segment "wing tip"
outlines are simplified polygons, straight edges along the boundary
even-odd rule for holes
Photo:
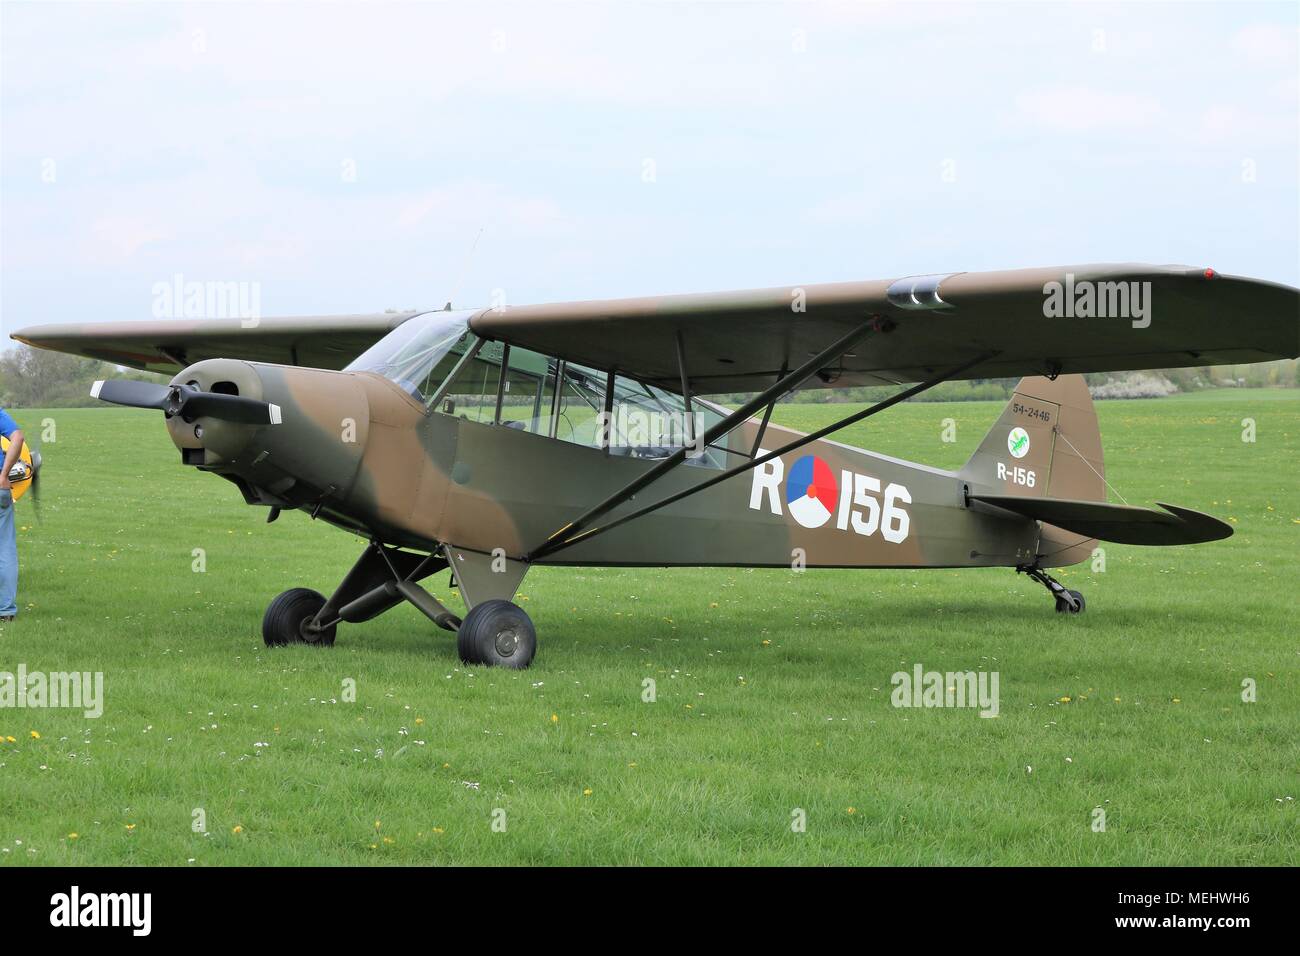
[[[1181,522],[1183,526],[1195,533],[1195,540],[1188,543],[1201,543],[1229,538],[1236,532],[1232,525],[1211,515],[1191,509],[1157,501],[1158,505]]]

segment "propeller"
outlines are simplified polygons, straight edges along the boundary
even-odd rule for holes
[[[278,405],[244,397],[222,393],[202,391],[190,385],[165,385],[124,379],[96,381],[91,390],[92,397],[111,403],[130,407],[155,408],[163,411],[169,417],[178,415],[188,422],[200,417],[210,417],[241,424],[260,425],[277,424],[281,423],[281,410]]]
[[[9,482],[14,483],[30,479],[30,486],[31,498],[35,512],[38,518],[40,514],[40,490],[39,477],[42,464],[42,457],[39,450],[29,445],[31,464],[21,459],[14,464],[9,473]]]

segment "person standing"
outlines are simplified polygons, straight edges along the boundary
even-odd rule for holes
[[[24,443],[23,433],[14,420],[4,409],[0,407],[0,433],[9,441],[0,475],[0,622],[12,622],[17,614],[18,561],[14,515],[14,498],[9,476],[11,469],[20,458]]]

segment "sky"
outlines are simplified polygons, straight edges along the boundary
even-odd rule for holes
[[[1096,262],[1180,263],[1300,285],[1300,3],[638,4],[68,3],[0,2],[0,325],[5,333],[35,323],[149,319],[160,281],[256,283],[264,316],[555,301]]]

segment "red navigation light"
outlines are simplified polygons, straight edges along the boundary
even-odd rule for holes
[[[1211,268],[1207,267],[1204,271],[1204,277],[1207,279],[1213,279],[1216,275],[1215,271]]]

